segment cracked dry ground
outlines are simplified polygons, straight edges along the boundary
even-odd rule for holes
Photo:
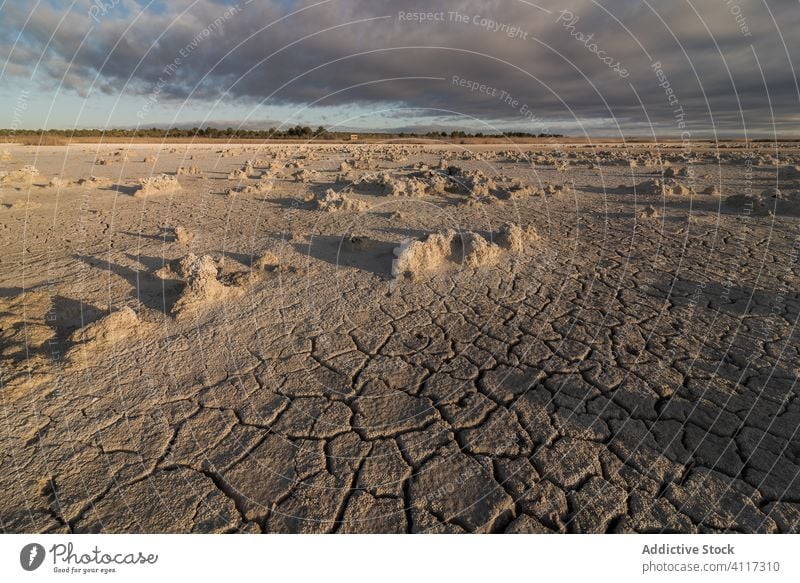
[[[480,210],[439,201],[446,217],[435,220],[421,201],[393,201],[363,214],[320,213],[272,195],[264,199],[182,194],[171,199],[140,201],[98,190],[82,208],[65,208],[54,223],[52,208],[43,205],[40,246],[28,235],[23,296],[19,255],[4,262],[4,309],[25,301],[29,327],[47,323],[51,343],[4,357],[1,527],[8,532],[796,532],[800,526],[800,404],[797,399],[798,344],[798,266],[792,250],[799,226],[795,217],[742,217],[719,211],[718,203],[669,198],[664,220],[638,221],[631,195],[581,189],[591,179],[576,176],[577,195],[487,206]],[[268,239],[295,268],[263,275],[242,294],[176,322],[168,313],[181,284],[152,279],[152,270],[188,250],[156,235],[165,215],[202,234],[192,252],[224,254],[241,268]],[[496,267],[457,269],[416,279],[390,280],[391,249],[400,232],[424,233],[452,219],[484,232],[511,214],[521,224],[536,224],[542,238],[522,255],[503,258]],[[99,317],[101,306],[132,305],[147,329],[102,347],[68,345],[71,329]],[[290,242],[279,237],[290,230],[315,235]],[[407,224],[387,217],[402,207]],[[55,305],[54,320],[35,320]],[[346,237],[355,228],[364,236],[354,243]]]

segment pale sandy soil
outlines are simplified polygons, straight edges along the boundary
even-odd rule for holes
[[[697,194],[664,194],[646,182],[661,178],[656,148],[570,148],[555,165],[552,147],[480,147],[392,146],[76,145],[65,147],[0,146],[0,199],[2,381],[0,410],[0,528],[7,532],[797,532],[800,528],[800,406],[798,400],[800,285],[799,152],[732,149],[662,150],[674,170],[693,169],[669,188],[694,188]],[[451,229],[442,248],[409,243]],[[187,171],[139,190],[139,180],[179,170]],[[524,234],[512,243],[501,231],[508,222]],[[412,258],[392,252],[400,247],[423,249]],[[39,175],[11,174],[27,165],[34,165]],[[727,196],[756,194],[755,205]],[[765,193],[779,179],[780,199]],[[701,193],[715,183],[722,196]]]

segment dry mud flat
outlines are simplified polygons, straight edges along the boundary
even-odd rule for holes
[[[0,527],[7,532],[792,532],[800,531],[800,404],[798,400],[798,263],[800,156],[796,150],[573,147],[561,152],[546,148],[399,146],[76,146],[41,149],[11,145],[0,164],[2,399]]]

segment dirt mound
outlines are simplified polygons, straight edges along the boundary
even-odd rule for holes
[[[195,311],[210,303],[217,302],[231,295],[238,295],[242,290],[236,287],[226,286],[218,279],[219,273],[217,262],[209,255],[198,257],[192,253],[180,260],[177,266],[178,274],[186,281],[186,285],[172,310],[177,319]]]
[[[522,183],[521,181],[515,181],[499,190],[498,197],[508,200],[515,200],[524,199],[533,196],[541,196],[543,191],[531,185]]]
[[[229,189],[227,192],[228,195],[241,194],[245,194],[249,195],[256,194],[264,194],[272,190],[274,186],[270,180],[263,180],[263,179],[254,184],[246,185],[236,188]]]
[[[46,293],[29,291],[8,297],[0,297],[0,355],[3,359],[20,360],[30,356],[34,352],[47,349],[47,344],[55,335],[55,330],[46,324],[46,316],[51,304],[51,299]]]
[[[102,187],[109,186],[112,182],[109,178],[99,177],[93,175],[86,179],[80,179],[76,182],[79,186],[98,187]]]
[[[42,205],[38,202],[26,200],[18,200],[11,203],[6,203],[2,205],[4,209],[15,210],[34,210],[40,208]]]
[[[675,178],[679,177],[684,178],[693,178],[695,173],[693,168],[689,167],[683,167],[679,168],[675,167],[667,167],[662,173],[663,178]]]
[[[135,197],[143,197],[151,195],[171,193],[182,189],[177,177],[164,174],[141,179],[140,178],[138,190],[134,194]]]
[[[203,174],[201,169],[194,165],[190,165],[192,166],[184,167],[182,166],[177,169],[176,173],[178,176],[183,175],[201,175]]]
[[[651,205],[649,205],[643,209],[639,211],[637,215],[639,219],[647,220],[660,218],[660,211]]]
[[[500,257],[502,251],[501,247],[494,243],[491,243],[477,233],[469,232],[464,236],[464,264],[470,267],[481,267],[496,264]]]
[[[539,240],[539,234],[533,226],[529,226],[525,229],[513,223],[506,223],[499,228],[495,240],[498,245],[509,252],[517,254],[523,252],[527,243]]]
[[[750,214],[760,216],[767,216],[773,214],[770,206],[763,200],[762,196],[753,194],[737,194],[726,197],[724,202],[726,207],[732,210],[738,211],[744,214]]]
[[[361,190],[365,191],[371,194],[386,195],[393,194],[395,187],[396,179],[386,173],[379,174],[375,173],[367,173],[357,177],[352,172],[336,178],[344,182],[351,182]]]
[[[393,252],[395,257],[392,266],[392,275],[397,278],[407,274],[416,279],[425,272],[438,269],[453,256],[453,244],[457,234],[454,230],[449,230],[428,235],[424,240],[405,239]]]
[[[437,173],[430,173],[427,179],[428,185],[428,191],[432,194],[440,195],[445,193],[448,182],[446,178]]]
[[[227,176],[227,180],[238,180],[236,181],[244,180],[248,178],[247,172],[244,169],[238,168],[230,172]]]
[[[389,194],[393,196],[399,196],[417,198],[425,196],[429,185],[425,181],[415,178],[408,178],[406,179],[399,179],[391,181],[391,191]]]
[[[465,193],[478,198],[490,196],[497,188],[495,181],[479,170],[463,170],[452,165],[447,171],[451,190],[458,192]]]
[[[39,172],[33,165],[26,165],[19,169],[8,172],[0,172],[0,184],[30,183],[39,176]]]
[[[175,237],[176,242],[186,245],[190,244],[194,238],[194,234],[190,232],[182,226],[177,226],[174,231]]]
[[[91,348],[100,348],[111,345],[124,339],[137,328],[140,322],[134,310],[128,307],[123,307],[122,309],[112,312],[100,319],[76,331],[71,335],[70,340],[76,344],[91,344]]]
[[[300,169],[292,175],[295,181],[305,183],[309,182],[313,180],[315,176],[314,172],[308,169]]]
[[[544,188],[544,193],[551,196],[556,196],[564,194],[573,194],[574,190],[571,184],[567,183],[563,184],[553,184],[547,183]]]
[[[319,195],[314,199],[316,208],[323,211],[329,212],[333,212],[341,210],[358,211],[362,211],[369,208],[369,204],[365,201],[353,198],[341,192],[338,192],[332,189],[327,189],[323,194]]]
[[[274,271],[280,269],[280,260],[274,252],[267,250],[262,253],[253,261],[252,266],[255,269],[270,271]]]
[[[791,196],[777,187],[770,187],[761,192],[761,200],[771,199],[786,200],[790,200]]]
[[[512,223],[502,225],[495,238],[496,243],[488,241],[480,234],[468,231],[461,235],[452,229],[431,234],[421,240],[406,239],[393,250],[395,257],[392,266],[392,277],[408,275],[414,280],[427,272],[440,270],[449,266],[456,266],[461,262],[468,267],[474,268],[495,265],[501,258],[505,251],[516,253],[523,252],[527,242],[537,240],[538,236],[534,228],[523,229]]]
[[[682,196],[694,194],[694,189],[684,185],[673,178],[666,178],[664,179],[652,179],[639,184],[635,188],[636,192],[642,194],[665,195],[677,195]]]
[[[141,331],[141,327],[145,325],[139,319],[136,313],[130,307],[124,307],[118,311],[114,311],[80,329],[76,330],[70,337],[71,347],[66,355],[66,362],[71,366],[87,366],[98,361],[93,356],[98,351],[108,349],[120,344],[130,342],[130,338]]]
[[[49,181],[48,186],[54,188],[66,188],[75,185],[74,181],[64,178],[60,176],[55,176]]]

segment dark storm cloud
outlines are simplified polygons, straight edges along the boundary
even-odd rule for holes
[[[79,93],[133,94],[145,99],[157,90],[159,102],[174,100],[201,103],[218,99],[255,104],[358,104],[371,108],[394,106],[420,109],[402,112],[408,118],[427,112],[446,119],[454,115],[530,127],[530,118],[592,123],[613,118],[624,128],[655,123],[659,134],[687,129],[694,132],[742,132],[742,118],[749,132],[768,132],[774,122],[786,132],[800,105],[795,67],[800,61],[800,10],[795,2],[649,0],[541,2],[537,5],[526,0],[434,2],[375,0],[336,0],[302,3],[283,1],[238,3],[204,0],[145,5],[144,0],[80,1],[68,9],[42,4],[32,11],[27,2],[6,3],[0,13],[0,55],[8,58],[3,75],[3,84],[20,75],[30,76],[48,90],[59,84]],[[420,22],[401,17],[400,12],[438,12],[437,19]],[[487,86],[476,91],[453,83],[453,76]]]

